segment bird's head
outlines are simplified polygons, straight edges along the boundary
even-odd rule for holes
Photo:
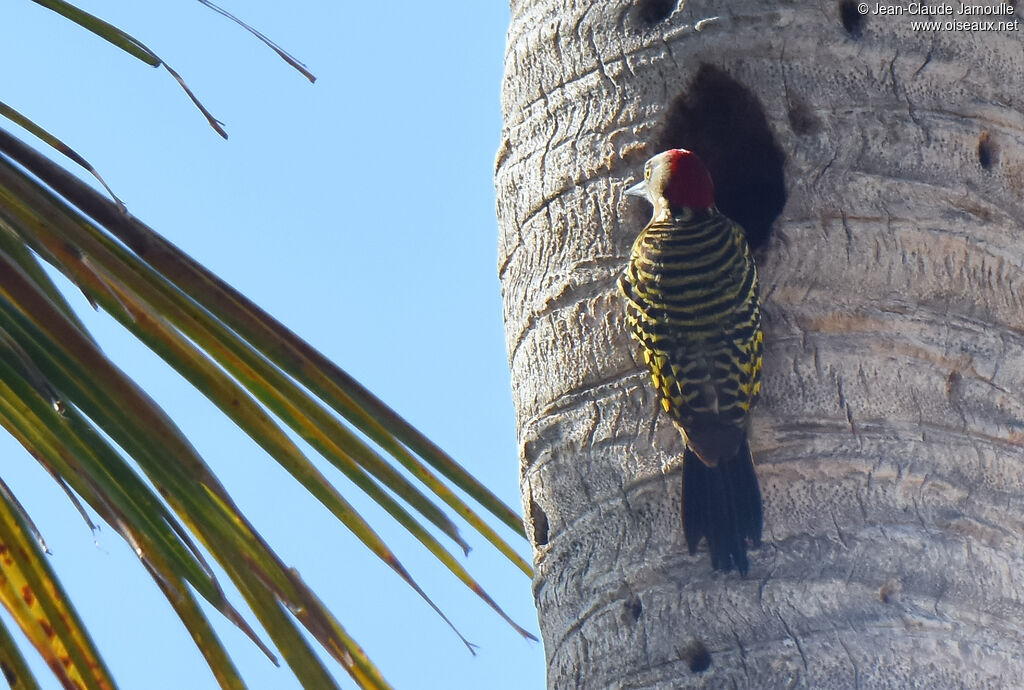
[[[624,194],[646,198],[654,208],[654,218],[669,217],[675,214],[708,210],[714,206],[714,186],[710,175],[702,160],[693,152],[683,149],[670,149],[654,156],[646,162],[642,181],[626,190]]]

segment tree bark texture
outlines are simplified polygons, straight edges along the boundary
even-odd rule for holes
[[[912,20],[971,20],[970,16],[896,16],[859,12],[853,2],[513,0],[503,95],[505,125],[495,170],[500,228],[499,263],[520,448],[523,503],[538,570],[534,586],[552,688],[886,688],[1017,687],[1024,682],[1024,85],[1024,30],[913,30]],[[754,413],[751,442],[765,501],[765,546],[751,552],[750,575],[712,573],[706,551],[688,556],[680,527],[680,438],[662,413],[627,330],[615,282],[650,208],[621,194],[650,155],[669,147],[688,147],[704,157],[717,184],[719,208],[746,226],[756,250],[767,322],[762,398]]]

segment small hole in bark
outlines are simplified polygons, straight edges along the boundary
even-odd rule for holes
[[[638,620],[642,614],[643,608],[641,601],[635,594],[626,600],[625,603],[626,610],[628,614],[634,622]]]
[[[533,528],[534,542],[535,546],[542,546],[548,544],[548,532],[549,528],[547,516],[536,501],[531,499],[530,514]]]
[[[952,399],[957,392],[962,381],[962,376],[958,370],[952,370],[951,371],[947,378],[946,387],[947,398]]]
[[[863,32],[864,16],[858,9],[858,2],[855,0],[841,0],[839,4],[839,11],[842,24],[849,36],[857,40],[861,37]]]
[[[649,26],[652,26],[668,18],[676,8],[676,0],[641,0],[637,6],[637,15],[641,21]]]
[[[885,582],[879,591],[879,598],[882,603],[888,604],[898,602],[902,592],[902,586],[899,580],[891,578]]]
[[[668,109],[663,130],[655,142],[657,148],[648,155],[672,148],[685,148],[697,153],[707,165],[715,187],[715,202],[720,211],[744,227],[751,247],[755,249],[765,243],[771,234],[771,226],[785,206],[786,196],[784,173],[785,157],[770,128],[760,102],[749,90],[720,68],[703,63],[688,90],[675,98]]]
[[[683,651],[682,658],[687,664],[692,673],[701,673],[707,670],[711,665],[712,659],[709,651],[701,640],[693,639]]]
[[[790,125],[794,133],[801,136],[813,134],[820,130],[821,122],[804,99],[795,94],[793,94],[788,97],[789,105],[787,113]]]
[[[979,163],[983,169],[990,170],[997,160],[997,149],[989,131],[985,130],[981,134],[978,141],[977,152]]]

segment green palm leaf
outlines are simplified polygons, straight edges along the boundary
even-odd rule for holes
[[[187,379],[312,494],[373,553],[405,580],[443,619],[448,620],[386,544],[288,436],[287,428],[303,439],[424,545],[446,568],[524,636],[533,637],[503,612],[427,526],[465,552],[469,548],[443,505],[462,518],[528,576],[531,568],[450,485],[464,492],[494,518],[522,534],[521,520],[458,464],[323,355],[128,212],[0,128],[0,422],[78,503],[82,502],[128,542],[193,637],[223,688],[245,687],[196,600],[199,596],[239,627],[276,663],[276,655],[228,601],[204,554],[214,557],[283,658],[305,687],[336,687],[302,629],[365,688],[385,688],[387,683],[359,647],[294,570],[285,565],[245,518],[210,468],[159,406],[100,350],[39,262],[50,264]],[[0,483],[0,600],[63,684],[91,688],[113,688],[109,674],[46,560],[44,549],[16,498]],[[225,133],[176,74],[139,40],[62,0],[35,0],[154,67],[167,67],[217,131]],[[12,687],[37,687],[7,630],[0,630],[0,668]],[[0,102],[0,115],[29,131],[103,181],[80,155],[11,107]],[[251,32],[312,81],[308,70],[266,37],[210,2],[199,0]],[[130,457],[156,491],[131,467]],[[394,466],[395,461],[417,481],[411,481]]]

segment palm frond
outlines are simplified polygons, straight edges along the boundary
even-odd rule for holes
[[[522,535],[520,518],[457,463],[325,356],[128,212],[115,196],[113,201],[0,128],[0,423],[58,481],[88,520],[88,507],[128,542],[189,631],[223,688],[245,687],[198,604],[197,595],[238,626],[276,663],[276,655],[228,600],[204,553],[214,558],[293,672],[307,688],[337,686],[303,634],[302,628],[364,688],[389,687],[367,656],[293,569],[284,564],[235,505],[228,491],[164,411],[102,352],[39,262],[47,262],[199,390],[318,500],[378,558],[386,563],[455,629],[384,541],[291,439],[287,430],[297,435],[414,536],[450,572],[525,637],[534,637],[508,617],[435,535],[431,527],[465,553],[469,548],[447,510],[461,517],[527,575],[533,574],[528,563],[452,487],[465,493],[493,517]],[[0,600],[63,683],[108,689],[114,684],[51,570],[26,513],[0,482]],[[138,39],[62,0],[35,0],[148,64],[170,68]],[[5,630],[0,631],[0,668],[14,687],[36,687],[20,653]],[[26,129],[103,181],[81,155],[13,109],[0,102],[0,114]],[[243,26],[312,80],[306,68],[260,33],[207,0],[199,1]],[[185,90],[220,133],[219,125],[185,86]]]

